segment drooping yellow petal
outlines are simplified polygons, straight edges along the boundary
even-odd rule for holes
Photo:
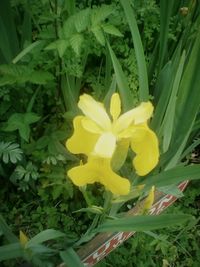
[[[29,239],[28,238],[21,229],[19,235],[20,244],[23,246],[25,246]]]
[[[112,133],[108,132],[109,133],[103,133],[98,140],[95,146],[94,151],[94,155],[104,158],[111,158],[115,150],[116,146],[116,138]]]
[[[88,164],[78,166],[73,168],[69,170],[67,174],[72,181],[76,186],[83,186],[88,184],[92,184],[99,181],[98,173],[93,165],[89,163],[86,163]]]
[[[111,98],[110,107],[110,113],[113,119],[114,122],[119,116],[121,112],[121,102],[120,97],[118,93],[114,93]]]
[[[72,137],[67,140],[66,145],[67,148],[71,153],[76,154],[83,153],[87,155],[92,152],[99,137],[99,136],[100,135],[89,132],[83,128],[82,123],[83,118],[84,120],[84,116],[79,116],[75,117],[73,122],[74,128],[74,132],[72,136]]]
[[[133,164],[135,168],[138,175],[143,176],[147,174],[157,165],[159,157],[159,153],[158,140],[156,135],[152,130],[151,131],[145,123],[144,126],[141,126],[135,129],[135,132],[132,137],[131,143],[131,147],[132,149],[136,154],[135,158],[133,160]]]
[[[128,139],[121,139],[121,140],[117,142],[116,149],[113,155],[111,162],[112,169],[115,171],[119,170],[123,165],[126,159],[130,142],[130,140]]]
[[[117,120],[113,126],[114,132],[120,133],[121,132],[125,130],[126,130],[126,132],[133,122],[134,124],[134,125],[146,122],[152,115],[153,111],[153,105],[150,103],[152,102],[142,102],[139,106],[121,115]]]
[[[82,186],[96,182],[98,182],[105,186],[107,190],[111,191],[113,194],[124,195],[128,194],[130,190],[130,184],[129,180],[120,176],[113,172],[110,166],[110,160],[108,159],[96,157],[89,157],[88,161],[89,162],[84,165],[73,168],[68,171],[68,175],[74,184],[78,186]]]
[[[83,94],[80,98],[78,105],[78,106],[86,116],[92,120],[103,129],[107,131],[109,131],[111,127],[111,122],[109,117],[102,103],[98,102],[91,97],[91,96],[87,94]]]

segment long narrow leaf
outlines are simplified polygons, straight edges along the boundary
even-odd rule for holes
[[[174,2],[173,0],[161,0],[160,3],[160,42],[159,62],[159,70],[162,68],[164,60],[166,56],[167,46],[169,31],[169,23],[171,15],[172,9]]]
[[[132,95],[131,95],[127,80],[125,74],[124,74],[121,66],[120,63],[117,58],[109,43],[107,42],[108,47],[113,65],[116,77],[116,79],[119,90],[121,96],[124,109],[124,111],[125,111],[132,108],[133,106]]]
[[[149,97],[148,79],[146,63],[145,60],[143,47],[136,19],[132,8],[129,0],[120,0],[121,4],[122,5],[125,12],[126,18],[128,22],[130,29],[134,46],[137,63],[138,67],[139,79],[139,93],[140,101],[147,101]]]
[[[39,40],[31,44],[21,51],[12,61],[12,63],[16,64],[16,63],[22,59],[22,58],[36,47],[40,45],[43,46],[41,45],[45,44],[45,41],[43,41]]]
[[[49,240],[56,239],[62,237],[66,236],[65,235],[65,234],[59,231],[52,229],[48,229],[46,230],[45,230],[41,232],[35,236],[27,242],[26,247],[30,247],[30,246],[39,244]]]
[[[153,185],[157,186],[155,187],[160,187],[168,185],[176,184],[185,180],[193,180],[200,179],[200,165],[191,165],[189,166],[179,166],[175,168],[159,173],[159,174],[148,177],[148,179],[145,179],[145,185],[149,187],[150,187]]]
[[[101,225],[97,228],[96,232],[113,232],[122,231],[126,232],[127,231],[146,231],[168,227],[176,225],[179,225],[193,219],[194,218],[190,215],[183,214],[179,215],[173,215],[170,214],[166,215],[160,215],[156,216],[150,215],[145,215],[129,217],[121,218],[113,220],[108,221]]]

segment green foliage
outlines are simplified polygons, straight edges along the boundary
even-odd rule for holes
[[[111,95],[118,90],[123,100],[123,109],[131,108],[140,100],[147,100],[150,93],[155,109],[152,126],[159,136],[161,155],[160,165],[147,179],[147,188],[156,183],[165,192],[170,192],[178,196],[180,192],[174,184],[186,178],[198,179],[199,166],[183,166],[192,161],[191,153],[199,144],[199,100],[198,96],[199,72],[199,6],[194,2],[185,1],[183,5],[188,6],[187,14],[183,15],[181,9],[184,1],[157,1],[153,0],[139,1],[104,1],[73,1],[51,1],[0,0],[0,117],[0,160],[0,181],[1,211],[10,228],[0,216],[0,239],[3,245],[0,249],[0,259],[8,259],[12,256],[12,261],[4,261],[5,266],[19,266],[24,260],[32,263],[36,266],[55,266],[63,260],[72,266],[81,265],[80,261],[72,248],[73,245],[87,241],[93,236],[93,228],[105,221],[109,204],[100,186],[77,189],[67,177],[67,170],[85,160],[81,155],[76,157],[69,154],[65,147],[65,141],[71,134],[72,118],[81,112],[77,107],[78,96],[84,92],[93,94],[96,98],[104,101],[107,106]],[[182,229],[173,227],[160,233],[146,232],[149,236],[137,235],[135,244],[131,239],[127,244],[127,249],[123,248],[103,266],[112,266],[116,258],[121,266],[127,266],[127,262],[134,266],[164,266],[168,264],[180,266],[195,266],[195,259],[199,260],[198,252],[199,234],[198,227],[191,223]],[[195,187],[185,200],[184,212],[198,217],[198,193]],[[132,199],[138,197],[140,193],[132,191],[132,195],[122,199],[116,198],[112,211],[114,215],[123,201],[128,200],[131,206],[135,204]],[[19,245],[19,229],[23,231],[30,239],[26,249]],[[123,167],[122,174],[132,179],[133,175],[128,163]],[[161,220],[160,226],[167,223],[165,218],[172,218],[166,214]],[[49,229],[61,229],[67,237],[63,240],[64,235]],[[138,180],[134,178],[135,183],[143,183],[146,178]],[[107,227],[113,230],[114,219]],[[176,217],[177,223],[186,218]],[[171,212],[180,213],[179,207]],[[186,260],[184,264],[181,258],[182,254]],[[119,225],[114,227],[124,227],[124,222]],[[127,227],[134,227],[130,221]],[[182,237],[177,231],[182,231]]]
[[[22,160],[22,156],[23,152],[19,147],[19,144],[8,142],[0,142],[0,157],[5,164],[9,163],[10,162],[14,164]]]
[[[30,129],[30,124],[32,124],[38,121],[40,118],[39,116],[33,113],[26,113],[22,114],[18,113],[15,113],[11,115],[11,116],[8,120],[7,125],[4,130],[9,132],[18,130],[19,132],[20,137],[26,141],[27,142],[29,141],[31,128]]]

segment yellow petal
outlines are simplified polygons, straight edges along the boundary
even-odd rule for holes
[[[113,127],[114,131],[114,132],[119,133],[125,130],[127,131],[129,127],[130,127],[132,123],[137,124],[143,123],[147,121],[152,115],[153,111],[153,107],[151,103],[152,102],[142,102],[139,106],[121,115],[117,120]]]
[[[75,185],[81,187],[79,186],[84,186],[88,184],[92,184],[99,181],[98,175],[96,170],[90,163],[86,163],[88,164],[78,166],[73,168],[69,170],[67,174],[72,181]]]
[[[105,158],[111,158],[115,150],[116,146],[116,138],[112,133],[108,132],[101,135],[96,144],[94,150],[94,154],[100,157]]]
[[[155,187],[156,186],[152,186],[152,187],[148,195],[144,201],[143,212],[145,212],[149,210],[152,206],[154,201]]]
[[[130,184],[129,180],[120,176],[113,172],[111,168],[107,168],[106,170],[105,168],[105,172],[104,176],[101,177],[100,182],[105,186],[107,190],[111,191],[113,194],[120,195],[127,195],[130,191]]]
[[[121,112],[121,102],[120,97],[118,93],[114,93],[111,98],[110,107],[110,113],[114,121],[118,118]]]
[[[102,128],[99,127],[95,122],[90,119],[86,117],[85,116],[82,120],[82,122],[81,122],[84,129],[88,131],[88,132],[100,134],[103,132]]]
[[[99,136],[100,135],[89,132],[83,128],[82,123],[83,118],[84,120],[84,116],[78,116],[76,117],[75,117],[73,122],[74,128],[74,132],[72,136],[72,137],[67,140],[66,145],[67,149],[72,153],[77,154],[82,153],[87,155],[92,152],[94,148],[97,140],[98,140]]]
[[[68,171],[68,175],[74,184],[78,186],[82,186],[96,182],[98,182],[105,186],[107,190],[111,191],[113,194],[124,195],[128,194],[130,190],[130,183],[128,179],[121,177],[112,171],[111,167],[110,166],[110,161],[111,160],[102,158],[94,157],[89,157],[88,161],[89,162],[84,165],[73,168],[72,169]]]
[[[117,144],[116,149],[114,153],[111,161],[111,165],[113,170],[116,171],[120,169],[124,163],[126,159],[130,142],[130,140],[128,139],[121,139],[121,140],[117,142]]]
[[[111,122],[109,117],[102,103],[95,101],[91,96],[87,94],[83,94],[80,98],[78,105],[78,106],[86,116],[92,120],[103,129],[108,131],[111,127]]]
[[[25,245],[28,241],[29,240],[27,236],[23,233],[24,232],[20,230],[19,236],[20,242],[21,245],[24,246],[25,246]]]
[[[136,154],[135,158],[133,160],[133,164],[135,168],[138,175],[143,176],[147,174],[157,165],[159,157],[159,153],[158,140],[156,135],[153,131],[149,129],[147,125],[142,126],[144,127],[138,127],[132,137],[131,143],[131,147],[132,149]]]

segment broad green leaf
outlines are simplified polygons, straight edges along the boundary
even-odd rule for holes
[[[84,9],[78,12],[73,16],[74,18],[75,27],[78,33],[79,33],[86,30],[89,25],[90,21],[90,17],[91,9],[89,8],[85,8],[87,9]]]
[[[92,27],[91,30],[92,32],[95,36],[98,42],[103,46],[105,45],[105,39],[103,31],[99,25],[96,25]]]
[[[146,231],[168,227],[170,227],[184,223],[189,221],[195,218],[190,215],[185,214],[175,215],[169,214],[167,215],[148,215],[134,216],[122,218],[117,219],[108,221],[99,226],[95,231],[96,232],[115,232],[122,231],[126,232],[131,231]]]
[[[104,24],[100,26],[103,28],[104,32],[108,33],[109,34],[121,37],[124,35],[113,25],[111,24]]]
[[[35,245],[42,243],[49,240],[56,239],[62,237],[66,236],[65,235],[65,234],[59,231],[52,229],[48,229],[46,230],[45,230],[41,232],[28,241],[26,245],[27,248],[32,246]]]
[[[100,5],[102,6],[98,7],[97,8],[92,10],[91,19],[91,21],[92,27],[97,25],[99,24],[111,15],[114,11],[113,6],[109,5]]]
[[[65,263],[66,263],[68,267],[83,267],[85,266],[81,261],[79,257],[75,251],[71,248],[68,249],[64,251],[61,251],[60,254],[61,257],[64,262]]]
[[[70,44],[72,48],[77,55],[80,55],[81,49],[82,44],[84,40],[84,38],[82,34],[76,33],[75,35],[74,33],[70,39]]]
[[[46,47],[45,46],[45,50],[57,50],[60,57],[62,57],[64,54],[68,46],[70,46],[70,45],[69,41],[61,39],[60,39],[58,40],[57,40],[51,43]]]
[[[19,242],[17,243],[13,243],[8,245],[0,246],[0,262],[6,260],[19,258],[17,257],[23,257],[24,253],[23,254],[23,249]]]
[[[130,2],[130,0],[120,0],[120,2],[124,10],[127,21],[129,25],[132,37],[132,39],[134,46],[137,63],[138,67],[139,79],[139,93],[140,101],[147,101],[149,98],[148,77],[143,47],[136,19],[132,8]]]

